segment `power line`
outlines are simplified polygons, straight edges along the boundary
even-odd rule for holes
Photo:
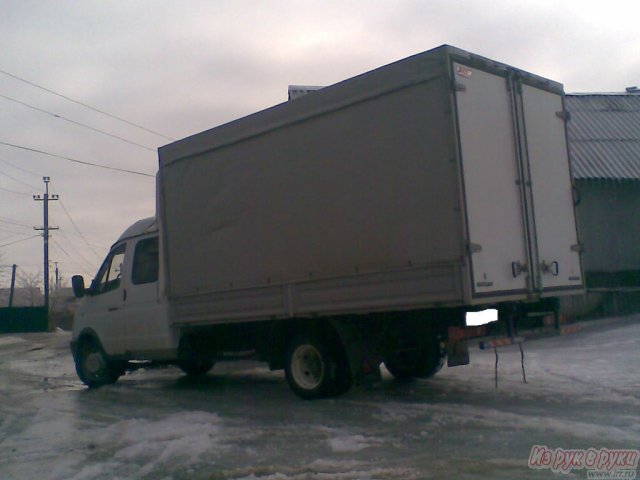
[[[60,230],[59,234],[66,238],[66,239],[70,241],[74,241],[80,236],[75,232],[69,231],[65,233],[65,231],[61,230]],[[89,242],[90,245],[102,251],[109,249],[111,245],[109,244],[101,244]],[[105,257],[101,256],[100,258],[102,259]],[[92,237],[87,237],[90,238]]]
[[[31,225],[29,225],[8,217],[0,216],[0,222],[18,226],[31,228]]]
[[[24,234],[24,232],[20,232],[16,233],[17,232],[13,232],[5,231],[10,233],[8,234],[10,235],[3,236],[0,240],[1,241],[6,241],[10,239],[12,239],[19,236],[23,236]]]
[[[42,176],[41,174],[28,169],[23,168],[13,164],[5,160],[1,159],[0,158],[0,162],[1,162],[13,168],[35,176],[39,178],[43,177]]]
[[[127,124],[171,141],[174,141],[174,139],[161,133],[152,130],[145,127],[109,113],[67,96],[54,91],[40,85],[34,83],[10,73],[4,70],[0,69],[0,73],[10,77],[34,87],[55,95],[94,111]]]
[[[31,197],[33,195],[29,193],[20,192],[0,187],[0,190],[10,193],[18,195],[22,195]]]
[[[27,229],[28,228],[21,229],[17,229],[13,230],[4,228],[0,228],[0,233],[11,236],[16,237],[20,236],[24,237],[25,235],[33,233],[33,228]],[[6,241],[6,238],[2,239]]]
[[[0,247],[4,247],[22,242],[33,238],[40,237],[40,235],[39,234],[28,237],[1,245],[0,246]]]
[[[26,230],[31,231],[33,231],[33,227],[26,227],[1,224],[0,225],[0,231],[3,232],[21,235],[25,235],[27,232]]]
[[[25,235],[26,233],[24,229],[28,228],[26,227],[21,227],[5,228],[8,226],[4,225],[0,225],[0,232],[3,232],[12,234],[15,236],[21,235]],[[32,227],[27,230],[32,231]]]
[[[76,250],[75,253],[80,260],[82,260],[82,262],[78,262],[78,263],[83,265],[85,268],[89,266],[88,271],[93,271],[91,270],[95,269],[95,264],[87,259],[84,255],[81,254],[79,250]],[[55,239],[52,239],[53,244],[64,253],[68,257],[73,260],[73,256],[72,258],[60,245]]]
[[[29,187],[30,188],[34,189],[38,188],[30,184],[12,176],[4,172],[0,172],[0,175],[2,175],[14,181],[22,184]]]
[[[52,241],[61,252],[71,260],[73,260],[73,259],[69,253],[54,239]]]
[[[84,241],[85,243],[94,254],[97,258],[101,259],[101,256],[96,252],[82,233],[72,218],[62,201],[60,201],[60,204],[63,210],[73,226],[77,232]]]
[[[141,172],[98,164],[85,161],[79,160],[64,156],[32,148],[14,144],[2,141],[0,141],[0,145],[3,145],[19,149],[33,152],[65,160],[76,163],[99,168],[133,174],[142,176],[151,177],[155,177],[155,175],[148,174]]]
[[[0,233],[7,234],[9,234],[9,237],[4,238],[1,240],[5,240],[10,237],[17,237],[26,235],[27,232],[23,229],[22,230],[18,230],[7,228],[6,229],[4,225],[0,227]],[[27,230],[31,231],[29,232],[33,231],[33,227]]]
[[[85,124],[65,117],[34,106],[2,94],[0,94],[0,97],[26,107],[46,114],[73,124],[108,136],[122,141],[145,149],[151,151],[155,151],[155,149],[125,138],[102,130]]]

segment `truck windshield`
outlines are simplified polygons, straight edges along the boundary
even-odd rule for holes
[[[92,290],[92,294],[99,294],[116,289],[117,289],[120,284],[122,269],[122,265],[124,261],[125,250],[126,244],[121,244],[110,252],[99,271],[93,283]]]

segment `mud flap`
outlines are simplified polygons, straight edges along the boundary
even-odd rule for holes
[[[470,363],[468,344],[467,340],[470,338],[475,338],[487,335],[488,330],[486,326],[479,326],[475,327],[449,327],[447,335],[447,366],[450,367],[466,365]]]
[[[381,380],[382,376],[380,366],[382,360],[377,352],[378,350],[379,337],[384,331],[383,325],[371,324],[367,328],[362,324],[355,322],[333,320],[331,323],[339,337],[345,352],[354,385],[360,385]],[[374,330],[379,335],[371,334]]]
[[[465,339],[454,341],[447,341],[447,366],[450,367],[466,365],[470,364],[470,358],[469,354],[468,343]]]

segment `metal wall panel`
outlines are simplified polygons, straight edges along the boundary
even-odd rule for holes
[[[579,181],[577,185],[582,200],[576,209],[580,239],[584,245],[583,264],[585,272],[607,272],[640,271],[640,214],[640,182],[629,182]]]
[[[445,68],[440,78],[404,88],[222,148],[166,165],[163,170],[163,208],[169,257],[171,298],[251,287],[262,287],[315,280],[426,267],[445,262],[462,264],[464,248],[453,137],[449,115],[449,89]]]
[[[436,303],[440,306],[459,305],[461,300],[461,266],[452,264],[429,267],[406,269],[388,272],[355,275],[294,283],[274,286],[254,287],[179,298],[174,303],[176,311],[175,324],[197,325],[212,322],[241,322],[253,320],[266,320],[272,318],[315,316],[319,314],[336,315],[348,313],[405,310],[431,307]]]
[[[567,109],[571,114],[571,120],[567,126],[570,150],[572,154],[573,174],[575,179],[587,179],[636,180],[640,179],[640,96],[636,93],[621,93],[619,94],[587,94],[567,95],[565,99]]]

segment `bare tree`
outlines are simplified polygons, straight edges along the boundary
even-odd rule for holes
[[[33,273],[28,273],[21,269],[17,276],[17,282],[19,287],[25,290],[25,299],[29,306],[36,306],[36,302],[39,305],[42,301],[42,294],[40,288],[42,284],[42,275],[40,271]]]
[[[0,254],[0,283],[3,287],[9,283],[10,279],[10,275],[7,274],[11,271],[11,266],[9,265],[5,265],[3,261],[3,255],[1,251]]]
[[[66,309],[65,305],[68,300],[69,296],[68,292],[65,292],[65,290],[68,286],[68,282],[66,277],[64,274],[60,273],[58,277],[57,285],[53,282],[54,287],[51,292],[49,303],[50,311],[60,311]]]

